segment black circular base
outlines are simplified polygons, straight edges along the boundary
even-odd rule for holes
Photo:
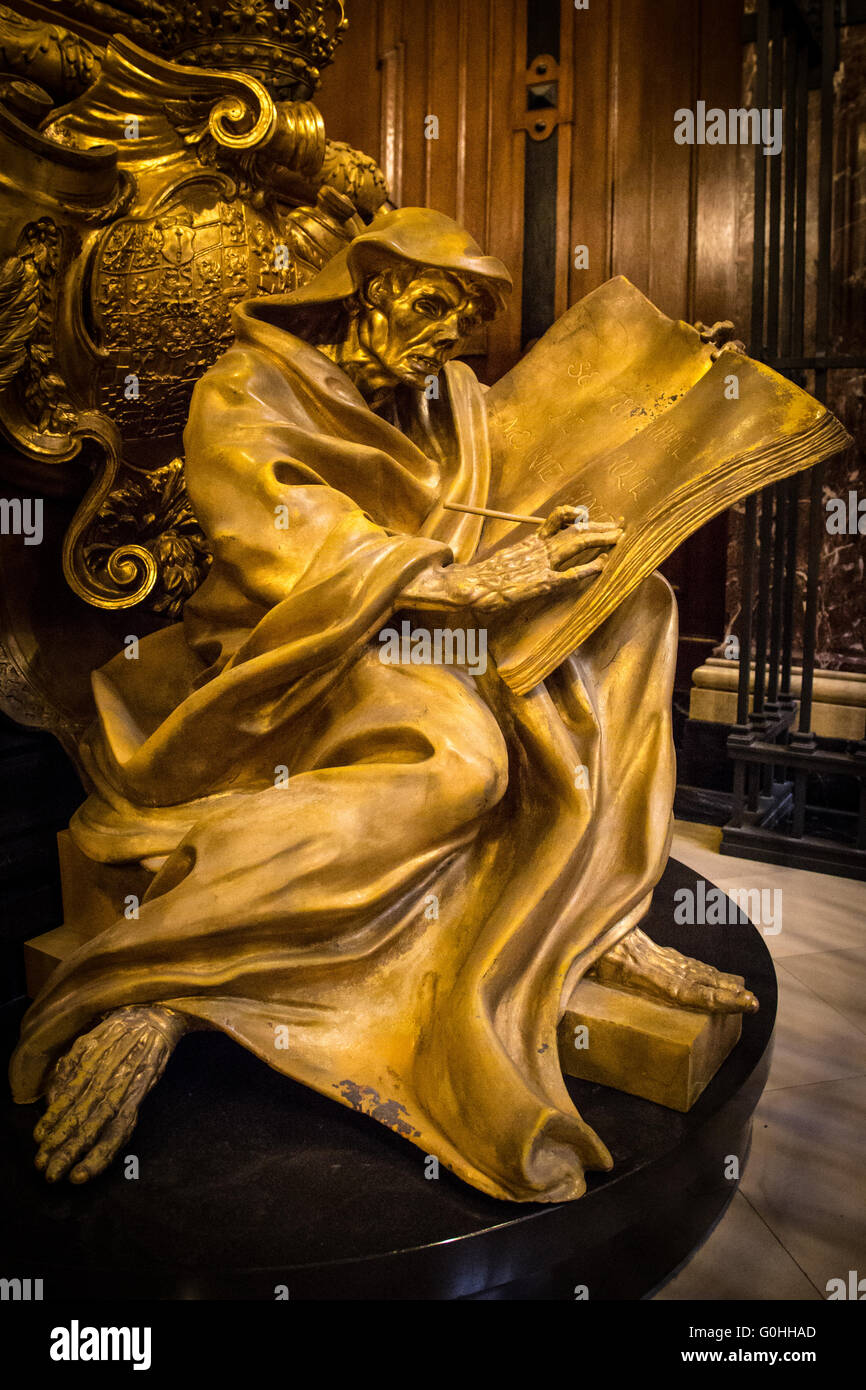
[[[776,1007],[775,974],[761,934],[751,925],[686,927],[673,924],[674,891],[697,883],[696,874],[671,860],[643,925],[654,939],[744,977],[761,1002],[760,1013],[744,1019],[742,1040],[687,1116],[592,1083],[568,1081],[578,1110],[605,1140],[615,1160],[612,1173],[589,1175],[587,1194],[579,1201],[554,1205],[505,1203],[486,1197],[444,1171],[428,1180],[423,1153],[374,1122],[278,1075],[220,1033],[185,1037],[160,1083],[146,1101],[125,1153],[137,1157],[139,1177],[125,1177],[123,1159],[86,1187],[48,1186],[34,1168],[32,1130],[42,1107],[4,1105],[5,1139],[1,1163],[2,1275],[43,1279],[44,1298],[274,1299],[283,1285],[291,1299],[575,1299],[637,1299],[653,1289],[687,1256],[720,1215],[736,1188],[729,1157],[745,1162],[751,1118],[766,1079]],[[14,1044],[21,1008],[2,1011],[7,1054]]]

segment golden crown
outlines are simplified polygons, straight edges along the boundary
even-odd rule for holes
[[[68,24],[76,19],[108,37],[122,33],[147,50],[178,63],[214,69],[237,69],[258,78],[277,99],[307,100],[317,88],[322,69],[330,63],[347,25],[342,0],[130,0],[52,0]]]

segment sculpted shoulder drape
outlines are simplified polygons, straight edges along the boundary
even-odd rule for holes
[[[448,666],[385,666],[375,634],[401,609],[400,591],[430,561],[471,560],[482,522],[442,509],[445,500],[484,505],[489,471],[483,393],[468,366],[449,364],[439,403],[405,394],[402,429],[371,412],[345,373],[261,311],[239,314],[237,343],[198,384],[185,441],[188,491],[215,553],[212,570],[178,624],[141,641],[138,662],[119,656],[93,677],[99,715],[84,752],[95,789],[71,824],[75,840],[93,860],[118,863],[166,855],[134,920],[120,920],[61,966],[28,1014],[11,1072],[17,1100],[36,1099],[56,1056],[100,1014],[123,1003],[160,1002],[224,1030],[275,1068],[392,1127],[484,1191],[500,1198],[558,1200],[581,1195],[585,1169],[610,1167],[610,1154],[570,1103],[558,1063],[556,1029],[564,990],[642,917],[667,856],[674,771],[669,708],[677,632],[672,592],[660,577],[649,579],[545,684],[519,698],[490,670],[477,678]]]

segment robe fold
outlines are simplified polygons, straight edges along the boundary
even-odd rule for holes
[[[213,567],[178,623],[141,640],[138,661],[119,655],[92,678],[98,715],[82,751],[94,789],[70,825],[76,844],[95,861],[122,864],[164,857],[134,920],[120,919],[59,966],[27,1014],[10,1072],[16,1100],[28,1103],[44,1092],[50,1068],[78,1034],[115,1006],[158,1002],[226,1032],[274,1068],[390,1126],[487,1194],[511,1200],[560,1200],[582,1195],[586,1169],[611,1167],[609,1151],[571,1104],[558,1062],[557,1025],[564,999],[589,965],[640,921],[668,856],[674,781],[670,704],[676,648],[676,609],[668,583],[654,575],[555,673],[526,696],[513,695],[490,664],[484,675],[445,665],[386,665],[378,633],[408,616],[414,628],[446,623],[408,608],[401,591],[425,566],[472,560],[483,522],[442,508],[445,500],[485,505],[489,470],[484,393],[467,365],[449,363],[438,402],[406,390],[398,403],[400,426],[376,415],[330,358],[266,317],[240,313],[237,341],[197,384],[185,440],[187,489],[214,553]],[[468,614],[448,621],[469,627],[485,622]]]

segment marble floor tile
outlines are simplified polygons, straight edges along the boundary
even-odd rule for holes
[[[718,1227],[671,1281],[655,1296],[660,1299],[813,1299],[826,1297],[827,1282],[854,1270],[866,1276],[866,885],[852,880],[719,855],[721,831],[716,827],[677,821],[672,855],[717,887],[782,889],[782,931],[763,936],[776,964],[780,998],[773,1059],[768,1084],[754,1118],[752,1149],[741,1187]]]
[[[843,950],[811,953],[785,958],[784,969],[800,980],[816,995],[829,1004],[862,1032],[866,1033],[866,944],[861,950]],[[866,922],[864,922],[864,938],[866,938]]]
[[[776,965],[779,997],[773,1056],[766,1090],[805,1086],[855,1076],[866,1076],[866,1035],[851,1026],[850,1021],[828,1003],[817,995],[801,980],[789,972],[783,963]]]
[[[828,1280],[845,1277],[851,1269],[866,1277],[866,1076],[765,1092],[754,1116],[751,1155],[742,1180],[741,1192],[821,1294],[825,1298]]]
[[[737,1192],[720,1221],[707,1239],[676,1274],[653,1297],[658,1301],[703,1300],[819,1300],[819,1293],[743,1195]]]

